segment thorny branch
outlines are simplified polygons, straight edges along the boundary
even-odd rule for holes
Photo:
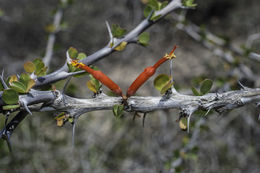
[[[145,19],[131,31],[122,38],[118,39],[114,38],[111,40],[109,42],[105,47],[88,56],[87,58],[82,61],[84,64],[89,65],[94,63],[98,61],[107,56],[115,51],[114,49],[123,42],[132,43],[137,43],[138,37],[139,35],[151,26],[157,22],[165,16],[171,12],[179,8],[183,8],[181,1],[182,0],[172,0],[166,7],[161,10],[155,12],[155,16],[160,16],[160,18],[154,21],[150,19],[151,16]],[[38,88],[44,85],[56,82],[57,81],[65,79],[73,74],[69,73],[68,72],[67,61],[61,68],[54,72],[42,77],[37,78],[35,87]],[[114,45],[111,47],[110,43],[113,41]],[[111,35],[110,34],[110,39],[111,39]]]
[[[220,113],[239,107],[246,105],[250,103],[260,103],[260,88],[254,89],[245,88],[241,90],[231,91],[223,93],[211,93],[201,96],[196,96],[184,95],[179,93],[174,90],[170,91],[162,97],[144,97],[134,96],[129,98],[127,103],[124,108],[125,111],[130,112],[141,112],[146,113],[158,110],[165,109],[176,109],[180,110],[180,114],[187,117],[191,116],[195,111],[200,110],[214,110]],[[75,118],[77,118],[81,115],[88,112],[99,110],[112,110],[114,105],[118,104],[122,104],[122,97],[111,97],[104,94],[101,94],[94,98],[88,99],[81,99],[70,97],[64,94],[57,90],[55,91],[38,91],[34,90],[28,94],[20,96],[21,112],[25,112],[24,103],[29,106],[29,109],[33,111],[48,111],[65,112]],[[1,131],[9,134],[9,132],[6,128]],[[7,126],[7,127],[14,123],[12,120]],[[43,100],[39,100],[40,97]],[[0,111],[3,113],[3,110]],[[17,121],[14,122],[17,124]],[[12,131],[14,130],[12,127]]]
[[[124,111],[131,112],[137,112],[150,113],[148,112],[164,109],[179,109],[181,115],[189,117],[197,110],[214,110],[221,113],[251,103],[260,103],[260,88],[252,89],[243,87],[242,90],[232,91],[221,93],[211,93],[201,96],[191,96],[178,93],[174,88],[166,93],[163,97],[143,97],[135,96],[128,98],[127,102],[124,106]],[[114,105],[118,104],[122,104],[122,97],[110,97],[104,94],[98,94],[95,98],[87,99],[81,99],[70,97],[57,90],[53,91],[40,91],[31,89],[29,93],[19,96],[19,103],[20,107],[17,109],[9,110],[8,113],[19,111],[15,117],[0,131],[0,137],[3,138],[9,139],[11,135],[19,123],[32,111],[43,112],[47,111],[64,112],[70,115],[75,119],[85,113],[98,110],[112,110]],[[163,9],[155,13],[161,16],[158,20],[152,21],[149,17],[141,22],[141,23],[121,39],[116,39],[110,36],[114,44],[112,48],[109,44],[82,61],[85,64],[91,64],[114,52],[114,48],[124,41],[128,43],[137,43],[138,36],[145,30],[169,13],[178,8],[182,8],[181,0],[173,0]],[[64,79],[75,74],[76,73],[68,73],[67,63],[63,67],[56,71],[46,76],[37,78],[36,84],[35,88],[39,88],[44,85]],[[0,113],[6,114],[6,111],[1,108],[5,105],[2,99],[2,92],[0,92]],[[6,87],[3,74],[1,77],[1,83]]]

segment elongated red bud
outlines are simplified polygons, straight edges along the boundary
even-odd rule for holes
[[[82,63],[79,63],[75,61],[72,61],[72,65],[77,67],[83,70],[84,70],[89,73],[96,79],[100,81],[101,83],[107,87],[116,94],[123,97],[122,91],[120,87],[115,83],[106,75],[102,72],[97,70],[95,70],[86,65]]]
[[[159,60],[152,66],[150,66],[144,69],[144,70],[135,80],[128,89],[127,92],[126,97],[128,98],[136,93],[136,92],[151,76],[155,73],[157,68],[166,61],[168,60],[177,57],[174,55],[174,51],[175,51],[177,47],[176,44],[172,50],[169,55],[167,54],[164,56]]]

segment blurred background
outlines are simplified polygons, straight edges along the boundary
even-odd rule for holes
[[[72,145],[72,126],[68,123],[61,127],[57,127],[53,113],[34,113],[26,118],[15,131],[11,139],[14,157],[10,156],[6,143],[0,139],[0,172],[70,172],[133,172],[137,173],[178,172],[209,172],[240,173],[245,172],[256,173],[260,172],[260,125],[258,119],[259,109],[254,105],[250,105],[220,114],[211,111],[206,117],[204,112],[198,112],[192,116],[191,133],[180,130],[178,123],[179,112],[175,110],[165,110],[153,112],[147,115],[144,128],[142,125],[142,118],[137,118],[132,122],[132,114],[128,113],[121,119],[115,119],[111,111],[102,111],[92,112],[82,115],[77,122],[74,151]],[[244,52],[239,54],[234,52],[233,48],[260,53],[260,39],[255,39],[251,44],[247,44],[251,37],[260,33],[260,17],[259,13],[260,1],[256,0],[196,0],[197,5],[195,9],[175,11],[147,30],[150,35],[149,45],[145,47],[135,44],[130,44],[123,52],[116,52],[94,64],[110,77],[126,91],[131,82],[142,72],[144,67],[151,65],[163,55],[171,50],[174,44],[180,46],[176,51],[177,57],[174,61],[173,69],[175,82],[175,86],[180,93],[191,94],[191,86],[199,88],[200,82],[206,78],[214,81],[212,92],[222,92],[240,88],[237,83],[238,79],[247,87],[259,87],[260,62],[252,59]],[[118,24],[129,32],[144,19],[143,12],[147,0],[113,0],[107,1],[75,0],[64,9],[61,24],[62,30],[57,33],[49,71],[55,71],[65,63],[65,52],[71,46],[89,55],[108,44],[109,38],[105,23],[106,20],[111,24]],[[38,57],[43,59],[49,33],[49,29],[56,11],[59,6],[59,1],[47,0],[0,0],[0,70],[4,69],[6,76],[23,72],[23,64]],[[81,98],[91,98],[92,94],[87,88],[85,84],[89,77],[85,76],[80,78],[73,78],[67,91],[68,95]],[[159,92],[153,88],[153,77],[138,91],[137,95],[148,96],[160,96]],[[200,38],[196,39],[191,37],[189,31],[185,30],[185,26],[197,26]],[[213,41],[202,39],[210,33],[220,39],[225,40],[224,44],[220,46]],[[169,64],[165,63],[159,69],[156,74],[169,73]],[[224,56],[218,55],[216,49],[225,52],[233,58],[229,63]],[[60,89],[64,84],[64,80],[54,85]],[[1,127],[3,126],[4,116],[0,116]],[[103,87],[104,92],[108,92],[107,88]],[[183,21],[178,22],[181,17]]]

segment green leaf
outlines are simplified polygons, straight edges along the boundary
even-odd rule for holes
[[[19,81],[22,82],[26,87],[28,83],[30,79],[31,79],[29,74],[27,73],[22,73],[20,76],[20,77]]]
[[[29,61],[25,63],[24,66],[25,71],[29,73],[33,73],[34,72],[36,68],[33,62]]]
[[[65,118],[66,113],[64,112],[62,112],[58,114],[54,119],[56,120],[60,119]]]
[[[113,113],[116,118],[120,118],[122,116],[124,108],[124,105],[114,105],[113,108]]]
[[[78,54],[76,59],[79,60],[85,59],[87,56],[85,53],[80,53]]]
[[[78,52],[76,48],[72,47],[71,46],[68,50],[68,53],[71,59],[76,59],[78,55]]]
[[[7,104],[13,105],[18,103],[19,97],[18,93],[14,90],[12,89],[6,89],[5,91],[4,89],[2,96],[2,100]]]
[[[168,1],[164,1],[161,3],[159,3],[159,6],[160,10],[164,8],[168,5]]]
[[[89,89],[93,92],[96,93],[99,91],[96,89],[96,87],[92,80],[89,80],[89,82],[88,80],[86,84],[88,88]]]
[[[116,24],[112,24],[111,30],[113,37],[118,38],[122,37],[126,32],[126,30],[122,28],[118,25]]]
[[[209,79],[205,79],[202,83],[200,88],[200,92],[202,96],[203,95],[207,94],[210,90],[213,84],[213,81]]]
[[[36,74],[38,77],[46,75],[46,74],[48,67],[44,67],[40,70],[39,70],[37,74]]]
[[[124,50],[127,44],[128,43],[124,41],[122,42],[121,42],[118,46],[114,48],[115,50],[120,51]]]
[[[147,18],[150,14],[152,12],[153,8],[149,6],[146,6],[144,10],[144,17],[146,17]]]
[[[23,93],[22,94],[26,93],[26,88],[27,88],[23,83],[18,81],[14,81],[14,83],[13,81],[10,87],[19,93]]]
[[[173,86],[174,82],[169,81],[165,86],[161,89],[160,94],[163,94]]]
[[[158,16],[153,16],[152,15],[151,20],[154,21],[158,20],[161,16],[162,15],[156,15]]]
[[[13,83],[11,82],[18,81],[18,79],[16,75],[11,75],[13,76],[9,76],[7,80],[7,83],[10,85]]]
[[[28,93],[31,88],[35,85],[35,80],[31,79],[30,75],[27,73],[22,73],[20,76],[19,82],[23,83],[25,85],[26,89],[26,93]]]
[[[41,59],[37,58],[38,59],[33,60],[33,64],[35,65],[36,70],[35,71],[35,75],[39,76],[38,77],[46,75],[47,67],[45,67],[45,66]]]
[[[26,93],[30,92],[29,91],[35,84],[36,83],[35,80],[31,79],[30,79],[27,84]]]
[[[91,75],[89,75],[91,79],[91,81],[95,87],[95,88],[98,92],[102,86],[101,82],[98,82],[100,81],[96,79]]]
[[[169,83],[171,79],[169,75],[163,74],[161,74],[157,76],[154,80],[154,87],[161,92],[164,87]]]
[[[149,0],[148,5],[149,6],[153,9],[155,10],[159,10],[160,9],[159,5],[160,6],[158,1],[156,0]]]
[[[36,71],[44,67],[45,66],[41,59],[39,58],[37,58],[33,60],[33,64],[35,65]]]
[[[138,42],[144,46],[147,46],[150,39],[149,33],[145,32],[143,32],[143,33],[139,35],[138,40]]]
[[[198,90],[194,87],[191,88],[191,89],[194,95],[196,96],[200,96],[200,94]]]
[[[7,105],[3,106],[3,110],[10,110],[19,108],[21,106],[18,104],[14,104],[16,105]]]
[[[183,0],[183,5],[187,7],[194,7],[198,5],[194,3],[194,0]]]

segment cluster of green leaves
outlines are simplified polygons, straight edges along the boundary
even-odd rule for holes
[[[203,80],[200,84],[200,89],[199,91],[193,86],[191,89],[194,95],[197,96],[201,96],[207,94],[211,89],[213,85],[213,81],[209,79],[207,79]]]
[[[161,17],[162,16],[158,15],[156,17],[155,12],[160,10],[167,6],[168,5],[168,1],[160,2],[157,0],[149,0],[146,7],[145,6],[144,12],[144,16],[147,17],[151,14],[152,10],[153,12],[153,13],[150,19],[150,20],[155,21]]]
[[[82,60],[86,58],[87,56],[86,54],[81,52],[79,53],[77,49],[73,47],[71,47],[68,49],[68,53],[71,59],[74,60]],[[81,71],[81,69],[80,69],[76,67],[75,67],[69,63],[67,63],[67,65],[70,73],[71,72]],[[76,76],[78,76],[77,74]]]
[[[170,76],[166,74],[161,74],[157,76],[154,80],[154,87],[159,91],[160,91],[161,94],[163,94],[172,87],[173,83],[171,80],[171,76]]]
[[[88,88],[96,94],[100,91],[100,89],[102,86],[102,84],[90,74],[89,75],[90,79],[86,84]],[[72,47],[71,46],[68,50],[68,53],[71,59],[79,61],[85,59],[87,57],[85,53],[78,53],[77,49]],[[81,71],[81,69],[74,66],[69,63],[67,63],[69,70],[69,72],[72,72]],[[76,77],[82,76],[83,75],[88,74],[86,71],[85,73],[78,75],[73,75]],[[95,70],[100,70],[95,66],[91,66],[89,67]]]
[[[124,106],[125,105],[120,104],[122,105],[114,105],[113,108],[113,113],[116,118],[121,118],[123,114]]]
[[[38,58],[34,59],[31,63],[31,61],[26,62],[24,65],[24,69],[27,73],[32,74],[32,73],[38,77],[46,75],[47,69],[49,67],[46,67],[42,60]]]
[[[8,105],[3,107],[3,109],[7,110],[12,109],[19,107],[18,102],[19,98],[19,94],[24,94],[28,93],[31,88],[35,85],[35,80],[30,76],[36,76],[40,77],[41,76],[46,75],[47,68],[44,64],[41,59],[35,59],[33,62],[29,61],[24,64],[24,69],[26,72],[17,77],[16,75],[9,76],[6,82],[9,88],[4,90],[2,84],[0,88],[2,91],[3,89],[3,93],[2,97],[3,101]]]

